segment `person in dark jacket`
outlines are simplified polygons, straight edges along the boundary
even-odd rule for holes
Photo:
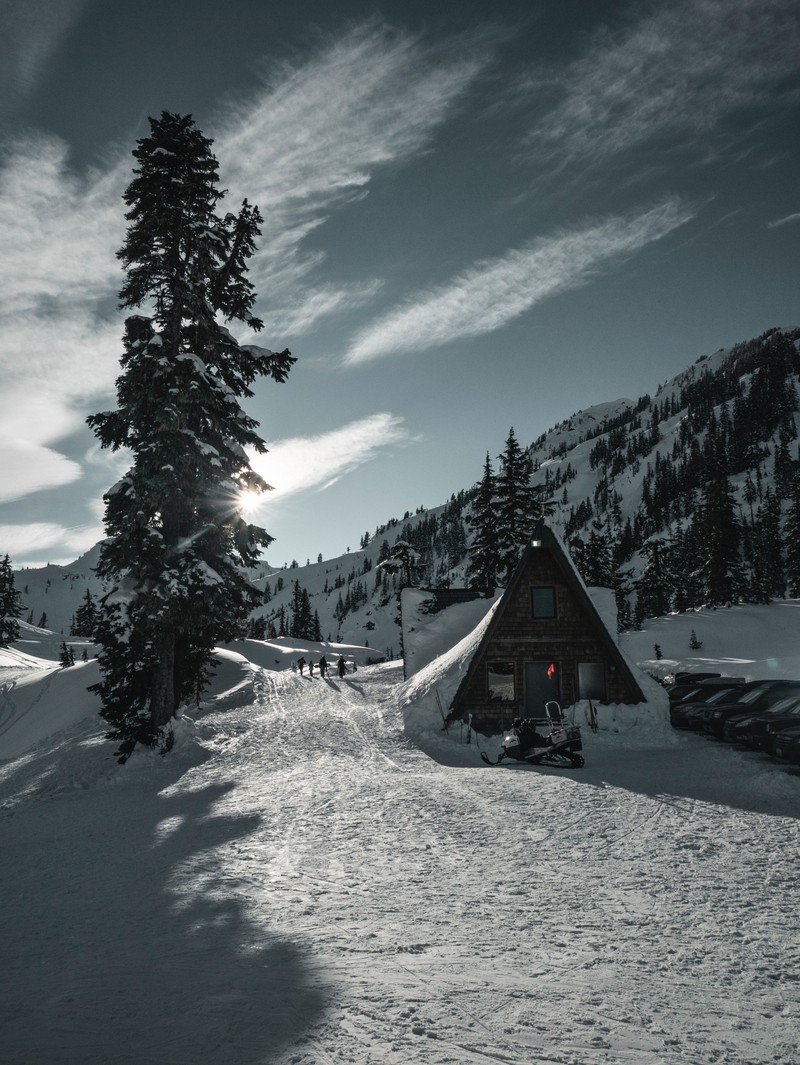
[[[297,663],[300,671],[301,677],[304,671],[305,661],[304,657],[299,658]]]
[[[339,677],[342,678],[344,677],[346,668],[344,656],[340,656],[337,664],[338,668]]]
[[[326,659],[323,655],[319,661],[319,669],[321,677],[324,679],[326,675],[327,671],[327,663]]]

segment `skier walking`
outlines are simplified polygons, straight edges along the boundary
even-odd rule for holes
[[[338,668],[339,677],[342,678],[344,677],[346,668],[344,656],[340,656],[337,664]]]
[[[319,668],[321,677],[324,679],[326,675],[327,669],[327,663],[326,659],[323,655],[319,661]]]
[[[299,668],[302,677],[304,671],[305,661],[304,656],[298,659],[297,664]]]
[[[313,673],[314,665],[313,660],[309,660],[308,664],[309,668],[309,676],[313,678]]]

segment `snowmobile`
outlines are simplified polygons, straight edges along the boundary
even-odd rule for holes
[[[499,765],[504,759],[509,758],[537,765],[541,764],[565,768],[580,768],[586,763],[579,752],[582,748],[580,727],[566,723],[559,704],[553,700],[545,704],[546,719],[518,718],[513,721],[511,730],[503,737],[503,748],[497,760],[493,761],[481,750],[481,757],[488,765]]]

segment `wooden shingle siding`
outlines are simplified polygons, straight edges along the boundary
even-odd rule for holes
[[[560,691],[553,694],[565,708],[579,699],[578,668],[580,663],[603,663],[605,678],[605,702],[641,702],[645,697],[593,605],[556,538],[545,528],[535,533],[542,545],[526,549],[453,702],[451,717],[465,719],[471,715],[473,727],[482,732],[495,732],[509,726],[515,716],[528,716],[525,695],[526,663],[553,662],[560,682]],[[514,663],[516,702],[490,703],[488,699],[486,666],[489,661]],[[555,588],[555,618],[534,618],[532,614],[532,589],[535,585]],[[544,712],[543,705],[534,712]]]

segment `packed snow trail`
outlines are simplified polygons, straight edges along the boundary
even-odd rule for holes
[[[339,1065],[529,1065],[533,1063],[669,1065],[796,1063],[800,1058],[796,929],[798,820],[692,798],[680,786],[661,788],[655,763],[646,789],[608,783],[587,736],[587,770],[482,767],[475,746],[461,750],[463,766],[445,768],[408,741],[395,697],[400,670],[394,664],[327,679],[259,672],[255,703],[208,714],[196,723],[206,760],[182,753],[109,770],[108,747],[83,732],[59,740],[57,757],[42,749],[0,780],[3,911],[4,1017],[0,1033],[0,1063],[15,1065],[36,1061],[88,1065],[210,1064]],[[733,752],[714,746],[712,759],[735,758]]]

